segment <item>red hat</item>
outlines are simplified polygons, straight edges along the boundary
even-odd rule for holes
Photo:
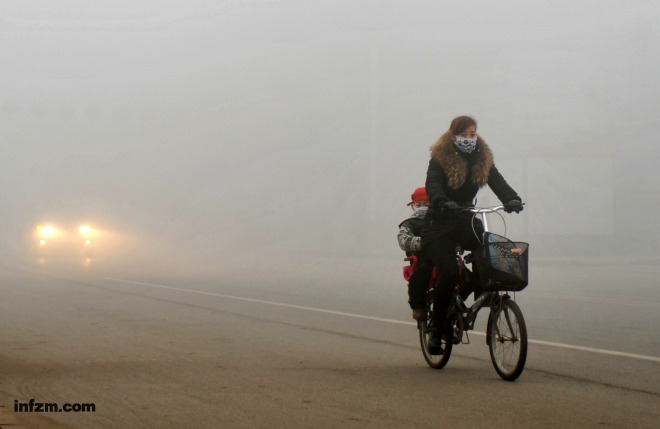
[[[420,187],[415,189],[411,196],[412,201],[411,202],[407,204],[409,206],[416,202],[423,201],[429,201],[428,197],[426,193],[425,187]]]

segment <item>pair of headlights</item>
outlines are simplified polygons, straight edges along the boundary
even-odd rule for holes
[[[58,230],[54,227],[50,225],[38,225],[37,228],[37,232],[42,235],[47,236],[51,236],[57,234]],[[87,224],[79,226],[78,233],[85,235],[90,234],[92,230],[91,226]]]
[[[55,238],[62,234],[58,229],[51,225],[37,225],[37,233],[39,237],[39,245],[44,247],[47,243],[47,239]],[[92,227],[87,224],[83,224],[78,229],[79,235],[85,239],[84,243],[87,246],[91,246],[92,241],[90,239],[92,231]]]

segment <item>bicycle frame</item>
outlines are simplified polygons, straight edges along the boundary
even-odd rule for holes
[[[502,379],[509,381],[517,379],[524,369],[528,345],[526,325],[521,310],[505,291],[497,290],[489,290],[480,294],[468,309],[460,292],[465,292],[466,278],[463,270],[467,270],[466,261],[461,250],[457,246],[456,259],[458,274],[458,281],[454,287],[447,311],[447,325],[450,329],[442,334],[442,347],[437,346],[438,336],[434,337],[435,343],[431,349],[430,342],[432,335],[438,335],[433,319],[435,287],[440,277],[438,269],[434,267],[432,275],[428,285],[426,306],[427,318],[423,320],[418,320],[417,327],[424,357],[429,366],[436,369],[441,369],[447,364],[454,344],[471,342],[466,332],[473,329],[478,312],[485,307],[490,307],[487,326],[486,338],[493,366]],[[463,209],[481,215],[485,233],[489,231],[486,215],[504,209],[504,205],[487,208],[477,208],[471,207]],[[418,257],[413,255],[404,259],[411,262],[409,267],[404,267],[404,276],[407,268],[409,274],[419,265]]]
[[[485,292],[480,295],[470,307],[466,307],[465,302],[457,291],[464,286],[464,277],[461,272],[465,268],[464,259],[457,251],[457,261],[459,273],[459,281],[453,294],[450,304],[449,310],[460,314],[453,314],[456,318],[456,332],[454,332],[454,343],[457,344],[463,341],[463,333],[474,329],[474,326],[478,312],[485,307],[491,307],[504,299],[508,299],[508,294],[504,292]],[[481,217],[482,222],[484,229],[484,233],[489,231],[487,218],[486,214],[493,213],[504,209],[503,205],[486,208],[477,208],[471,207],[463,209]],[[437,282],[437,278],[433,279],[434,283],[429,285],[430,288]],[[469,343],[469,336],[466,342]]]
[[[466,307],[464,302],[459,293],[454,293],[449,307],[463,309],[461,317],[456,320],[461,324],[460,334],[462,339],[462,332],[474,329],[477,313],[485,306],[491,306],[497,300],[504,296],[508,297],[508,294],[500,292],[483,292],[470,307]],[[463,209],[476,215],[480,215],[485,232],[489,232],[487,214],[493,213],[504,209],[503,205],[486,208],[482,208],[468,207]],[[456,287],[461,291],[465,286],[465,278],[463,270],[467,268],[463,257],[457,248],[456,258],[458,269],[458,277],[459,281]],[[439,270],[434,266],[427,290],[433,289],[439,280]],[[414,255],[404,258],[404,261],[411,262],[410,269],[410,273],[416,269],[419,263],[419,258]]]

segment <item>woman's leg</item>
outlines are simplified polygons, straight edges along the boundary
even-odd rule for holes
[[[449,237],[431,242],[425,249],[434,266],[438,267],[440,277],[438,285],[435,286],[434,303],[434,324],[437,328],[444,329],[447,310],[454,287],[458,279],[458,275],[455,250],[456,242]]]
[[[477,265],[477,252],[482,251],[481,242],[483,239],[483,234],[484,230],[482,221],[479,219],[474,219],[473,224],[466,226],[463,230],[461,241],[465,250],[469,250],[473,253],[472,260],[472,273],[470,281],[470,287],[474,292],[475,301],[482,291],[481,282]]]

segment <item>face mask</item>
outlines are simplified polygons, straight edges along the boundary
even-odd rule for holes
[[[471,153],[475,150],[477,143],[477,138],[471,139],[468,138],[457,136],[454,137],[454,142],[458,149],[465,153]]]
[[[428,211],[428,206],[422,206],[418,207],[413,207],[413,213],[415,217],[420,218],[424,218]]]

